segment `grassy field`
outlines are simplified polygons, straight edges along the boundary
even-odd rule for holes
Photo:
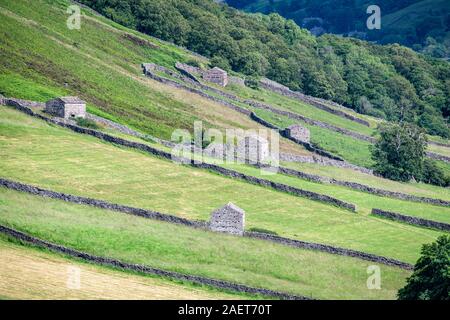
[[[442,146],[433,145],[429,145],[427,150],[435,153],[444,155],[448,157],[450,157],[450,148],[449,148]]]
[[[329,184],[323,184],[312,182],[289,176],[283,175],[263,175],[259,169],[240,165],[225,165],[225,167],[250,175],[262,178],[307,190],[328,195],[357,205],[358,214],[369,215],[373,208],[383,209],[388,211],[392,211],[447,223],[450,223],[450,208],[446,207],[429,205],[422,203],[405,201],[391,198],[377,196],[343,187]]]
[[[284,236],[356,249],[395,258],[413,263],[417,258],[422,244],[433,241],[440,233],[433,231],[378,219],[368,216],[357,214],[328,205],[227,178],[202,170],[176,165],[171,162],[124,148],[118,148],[92,137],[77,134],[61,128],[52,126],[8,108],[2,108],[0,120],[0,171],[2,177],[16,180],[63,192],[96,198],[137,207],[152,209],[189,218],[207,220],[212,211],[230,201],[235,203],[246,211],[247,228],[256,227],[274,231]]]
[[[350,162],[360,166],[371,167],[373,163],[370,152],[370,143],[363,141],[323,128],[307,124],[300,121],[297,121],[281,115],[276,115],[267,110],[254,109],[253,111],[260,117],[281,128],[285,128],[293,124],[299,123],[309,129],[311,134],[311,142],[321,148],[341,157]]]
[[[109,268],[99,267],[43,250],[32,247],[22,246],[17,242],[4,236],[0,235],[0,292],[2,299],[32,300],[36,299],[43,300],[91,300],[95,299],[116,300],[203,299],[231,299],[252,298],[251,296],[247,296],[215,291],[207,287],[202,288],[187,284],[179,284],[170,281],[118,271]],[[80,271],[80,288],[68,287],[67,283],[74,267]]]
[[[317,108],[294,98],[290,98],[262,88],[256,90],[246,87],[234,86],[230,86],[229,90],[241,97],[258,101],[277,107],[281,110],[291,111],[312,119],[320,121],[360,133],[370,135],[374,132],[373,128],[376,127],[377,122],[372,118],[349,111],[345,110],[348,113],[367,121],[371,124],[371,128],[358,123]]]
[[[216,234],[208,232],[108,211],[28,195],[0,188],[0,222],[42,238],[97,255],[113,257],[129,262],[144,264],[163,269],[232,281],[258,287],[263,287],[325,299],[393,299],[397,289],[403,286],[409,272],[398,268],[380,265],[382,274],[382,290],[368,290],[366,286],[367,274],[367,266],[375,264],[355,259],[288,247],[259,240]]]
[[[364,173],[350,169],[327,166],[323,166],[315,164],[286,162],[281,161],[281,165],[285,167],[290,168],[315,175],[337,179],[338,180],[354,182],[371,186],[375,188],[425,197],[447,200],[450,200],[450,191],[446,188],[439,187],[422,183],[403,183]],[[171,149],[162,145],[124,134],[108,128],[103,128],[102,131],[115,136],[126,139],[149,145],[154,148],[162,150],[171,153]],[[203,160],[210,163],[218,163],[215,159],[204,157]],[[231,166],[231,168],[239,171],[241,168]],[[248,167],[244,165],[244,171]]]
[[[29,5],[25,0],[12,3],[0,2],[0,14],[4,19],[4,24],[0,34],[0,52],[9,61],[8,65],[0,66],[0,92],[7,96],[43,101],[59,95],[73,94],[78,95],[87,101],[89,111],[120,123],[126,124],[143,132],[169,139],[174,129],[187,129],[192,131],[194,122],[201,120],[205,128],[212,127],[220,129],[236,128],[249,129],[263,128],[243,115],[191,93],[158,83],[142,76],[140,66],[141,62],[152,62],[173,67],[176,61],[184,61],[192,57],[176,47],[157,42],[160,48],[156,49],[137,45],[123,35],[133,34],[131,30],[120,30],[111,22],[107,23],[102,18],[83,16],[82,32],[68,30],[63,27],[65,14],[64,1],[60,1],[61,6],[49,6],[47,1],[41,0]],[[299,154],[309,154],[304,148],[282,138],[280,147],[283,151]],[[156,42],[153,38],[141,36],[149,41]],[[47,8],[49,13],[38,14]]]
[[[281,162],[281,165],[293,169],[312,174],[333,178],[339,180],[354,182],[366,185],[370,185],[372,187],[396,192],[400,192],[420,196],[441,199],[450,201],[450,190],[448,189],[431,185],[422,183],[406,183],[398,182],[367,174],[350,169],[327,166],[321,166],[314,164],[303,163]]]
[[[347,161],[354,164],[370,168],[374,163],[371,157],[371,143],[359,140],[343,134],[332,131],[328,129],[310,125],[281,115],[277,115],[265,110],[255,109],[253,111],[260,117],[281,128],[285,128],[293,124],[299,123],[306,127],[310,130],[312,143],[330,152],[343,158]],[[427,150],[443,155],[450,156],[450,152],[449,148],[433,145],[429,145]],[[443,170],[448,174],[450,173],[450,164],[440,161],[436,161]]]

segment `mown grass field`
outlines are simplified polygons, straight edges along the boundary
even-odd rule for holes
[[[96,266],[40,249],[21,245],[20,243],[0,234],[0,299],[23,300],[92,300],[100,298],[106,300],[117,300],[202,299],[249,299],[253,297],[216,291],[210,288],[195,286],[187,283],[183,284],[146,276],[139,275],[128,272],[122,272],[109,268]],[[80,287],[67,286],[71,278],[73,267],[80,270]]]
[[[368,290],[366,285],[367,277],[367,266],[375,264],[361,260],[294,248],[263,241],[213,233],[103,210],[28,195],[0,188],[0,223],[19,229],[44,239],[97,255],[113,257],[129,262],[143,264],[168,270],[210,277],[261,287],[326,299],[395,299],[396,290],[404,285],[405,279],[410,273],[402,269],[380,265],[382,276],[382,290]]]
[[[406,201],[385,197],[378,196],[339,186],[328,184],[324,184],[312,182],[285,175],[268,175],[262,174],[260,170],[255,168],[239,165],[225,165],[225,167],[253,176],[262,178],[307,190],[328,195],[357,205],[358,214],[369,215],[373,208],[383,209],[388,211],[392,211],[433,220],[450,223],[450,208],[446,207],[438,206],[415,202]]]
[[[188,218],[207,220],[212,211],[230,201],[235,203],[246,211],[247,228],[259,227],[276,232],[280,235],[304,240],[335,245],[387,256],[413,263],[418,257],[421,244],[430,242],[438,236],[438,232],[374,218],[363,214],[357,214],[328,205],[227,178],[202,170],[183,166],[129,149],[116,147],[92,137],[77,134],[62,128],[52,126],[6,107],[2,107],[0,121],[0,171],[2,177],[36,185],[57,191],[96,198],[123,204],[171,213]]]

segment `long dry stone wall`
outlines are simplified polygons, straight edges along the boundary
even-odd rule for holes
[[[158,76],[147,69],[146,75],[160,82],[181,88],[209,99],[222,104],[246,115],[251,115],[250,111],[229,102],[210,95],[202,91],[201,90],[207,90],[211,91],[231,100],[238,102],[247,104],[253,107],[266,110],[276,114],[285,116],[291,119],[302,121],[310,125],[316,126],[346,135],[359,140],[371,143],[376,143],[376,138],[362,134],[343,128],[338,127],[330,124],[308,118],[295,113],[278,109],[266,104],[251,100],[243,100],[232,94],[223,91],[219,89],[202,84],[197,80],[193,82],[192,77],[182,76],[164,67],[152,64],[152,70],[160,71],[196,86],[201,89],[197,90],[192,88]],[[290,92],[302,97],[303,101],[316,106],[320,105],[326,107],[323,99],[305,96],[303,94],[290,91]],[[438,160],[450,163],[450,157],[431,152],[427,152],[427,156],[432,159]],[[342,112],[348,119],[354,118],[358,122],[362,121],[364,125],[370,126],[368,122]],[[280,85],[272,88],[274,92],[285,91],[284,86]],[[434,145],[450,147],[450,145],[436,142],[429,142]],[[331,159],[340,160],[335,158],[331,154],[325,152],[321,155],[327,157],[331,155]],[[340,111],[331,108],[329,109],[339,113]],[[315,152],[313,148],[309,151]],[[258,119],[262,120],[259,116]]]
[[[433,152],[426,152],[426,155],[430,158],[436,160],[443,161],[449,163],[450,163],[450,157],[445,156],[440,154],[437,154]]]
[[[149,219],[153,219],[170,223],[179,224],[189,227],[201,229],[205,230],[209,230],[210,224],[207,222],[190,220],[176,217],[171,215],[143,209],[129,207],[111,203],[105,201],[87,198],[56,192],[9,180],[4,179],[0,179],[0,186],[8,189],[43,197],[51,198],[67,202],[91,206],[99,208],[133,215]],[[402,262],[388,258],[367,253],[314,243],[291,239],[278,236],[272,236],[264,233],[244,232],[243,237],[256,238],[262,240],[269,241],[304,249],[327,252],[331,254],[355,257],[365,260],[378,262],[389,265],[394,265],[402,267],[409,265]]]
[[[311,97],[298,92],[293,91],[288,88],[273,81],[263,81],[259,82],[263,88],[288,97],[297,99],[303,102],[305,102],[317,108],[330,113],[338,116],[361,124],[369,127],[370,123],[366,121],[334,108],[330,107],[321,101],[322,99]]]
[[[185,90],[192,93],[196,94],[213,101],[221,104],[232,109],[248,116],[250,116],[250,111],[246,109],[214,96],[208,94],[200,90],[196,89],[190,87],[169,79],[161,77],[152,72],[148,71],[145,73],[148,77],[159,82],[181,89]]]
[[[277,298],[291,300],[309,300],[310,298],[268,289],[251,287],[244,285],[210,278],[164,270],[155,268],[148,266],[128,263],[112,258],[97,256],[56,244],[36,238],[24,233],[8,227],[0,225],[0,233],[29,244],[55,252],[60,253],[92,263],[99,265],[134,271],[140,273],[154,275],[166,278],[180,280],[220,289],[231,290],[237,292],[260,295]]]
[[[196,94],[223,105],[248,116],[253,120],[269,128],[281,130],[280,129],[259,117],[254,113],[246,109],[241,107],[219,98],[210,95],[200,90],[195,89],[172,80],[161,77],[152,72],[147,69],[146,71],[146,75],[151,78],[159,82],[173,86],[190,92]],[[343,159],[339,157],[335,156],[328,152],[322,149],[316,147],[309,143],[304,142],[293,138],[286,134],[283,135],[284,131],[280,131],[284,137],[304,146],[307,150],[317,154],[321,156],[329,158],[334,160],[343,161]],[[211,90],[222,95],[228,97],[226,98],[237,100],[238,98],[230,94],[225,93],[217,89],[206,86],[202,84],[196,85],[199,86],[206,90]],[[335,127],[338,131],[346,130]],[[303,117],[296,115],[304,119],[309,119]],[[327,124],[323,123],[324,126],[328,126]]]
[[[402,222],[413,225],[430,228],[441,230],[445,231],[450,232],[450,224],[443,223],[425,219],[421,218],[404,215],[397,213],[382,210],[378,209],[373,209],[371,214],[392,220]]]
[[[311,125],[320,127],[349,136],[359,140],[365,141],[373,143],[377,140],[375,138],[354,132],[350,130],[345,129],[326,123],[308,118],[295,113],[278,109],[266,104],[258,102],[251,100],[245,100],[245,104],[246,103],[256,108],[263,109],[279,115],[285,116],[291,119],[301,121]]]
[[[108,127],[112,128],[119,132],[140,138],[144,138],[147,136],[143,134],[131,129],[128,127],[117,123],[107,119],[88,113],[86,115],[87,120],[88,119],[104,125]]]
[[[331,178],[305,173],[300,171],[284,167],[280,167],[279,170],[280,173],[319,183],[328,183],[336,185],[343,186],[349,188],[378,196],[394,198],[407,201],[426,203],[438,206],[450,207],[450,202],[444,200],[432,198],[417,196],[375,188],[365,185],[352,182],[338,180]],[[259,166],[263,168],[265,166]]]
[[[440,142],[430,141],[428,143],[432,145],[440,146],[450,148],[450,144]]]
[[[425,197],[417,196],[396,192],[380,189],[374,188],[364,185],[352,182],[342,181],[331,179],[330,182],[332,184],[338,185],[350,188],[372,194],[379,196],[395,198],[408,201],[427,203],[433,205],[449,207],[450,206],[450,202],[444,200]]]
[[[30,115],[51,123],[67,128],[75,132],[90,135],[107,142],[143,151],[148,153],[154,155],[181,163],[189,164],[192,166],[209,170],[230,177],[239,179],[256,184],[272,188],[279,191],[288,193],[318,201],[324,202],[330,204],[352,211],[356,211],[356,206],[328,196],[296,188],[247,175],[215,165],[204,163],[196,163],[195,161],[182,158],[173,158],[172,154],[149,146],[141,143],[135,142],[112,136],[96,130],[84,128],[81,127],[45,117],[41,115],[34,113],[31,109],[26,107],[15,101],[11,100],[9,104],[17,109]]]
[[[315,164],[323,166],[331,166],[333,167],[349,169],[371,175],[375,175],[374,174],[373,170],[366,168],[357,166],[347,162],[339,161],[322,157],[310,156],[304,156],[282,153],[280,153],[280,160],[288,162],[306,163]]]
[[[289,246],[306,249],[325,252],[331,254],[358,258],[364,260],[382,264],[387,265],[395,266],[403,269],[410,270],[414,269],[412,265],[398,260],[353,250],[330,246],[321,244],[305,242],[297,240],[284,238],[274,235],[262,233],[252,232],[246,232],[245,235],[247,237],[261,239],[278,243],[282,243]]]
[[[198,228],[204,228],[207,226],[206,222],[189,220],[175,216],[154,211],[137,208],[111,203],[105,201],[89,198],[72,195],[48,190],[25,184],[1,178],[0,179],[0,186],[13,190],[22,192],[38,196],[60,200],[67,202],[91,206],[94,207],[128,214],[151,219]]]

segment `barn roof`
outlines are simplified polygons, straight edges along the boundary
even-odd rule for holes
[[[219,73],[226,74],[228,73],[224,70],[218,67],[215,67],[213,68],[207,72],[212,72],[217,73],[215,72]]]
[[[63,103],[74,104],[85,104],[85,101],[84,101],[79,98],[75,96],[67,96],[63,97],[59,97],[53,100],[62,101]]]

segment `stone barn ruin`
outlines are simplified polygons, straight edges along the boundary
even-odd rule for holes
[[[86,103],[77,97],[60,97],[51,100],[47,102],[45,108],[45,112],[57,117],[68,119],[77,118],[86,118]]]
[[[207,82],[215,83],[224,87],[228,86],[228,73],[225,71],[217,67],[216,67],[204,72],[203,75],[204,80],[209,81]]]
[[[216,210],[213,212],[210,220],[209,225],[210,230],[217,232],[230,233],[228,234],[238,235],[242,236],[244,234],[245,224],[245,211],[232,203],[228,203],[228,204],[221,208]]]
[[[287,136],[298,140],[305,143],[310,143],[310,130],[298,124],[294,124],[286,129],[286,132]]]

